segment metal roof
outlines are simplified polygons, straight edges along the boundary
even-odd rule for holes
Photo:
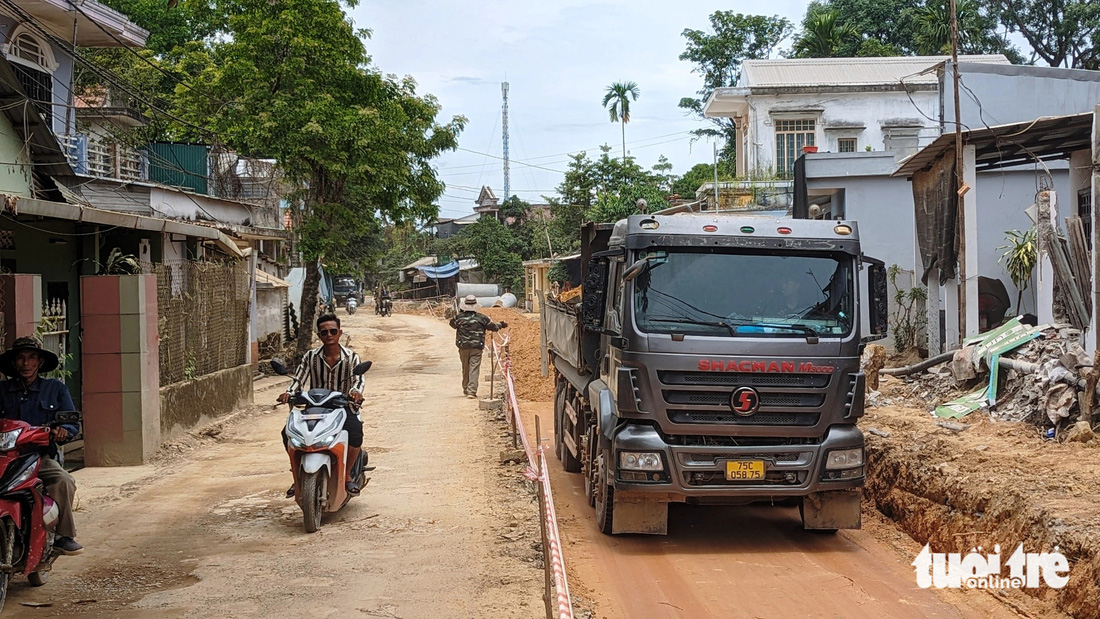
[[[1066,159],[1072,151],[1091,149],[1091,142],[1094,113],[1088,112],[1078,114],[1037,118],[1033,121],[1016,123],[962,132],[964,145],[975,145],[975,166],[978,171],[1031,163],[1039,160]],[[892,176],[910,177],[915,173],[928,168],[938,159],[946,154],[954,151],[955,137],[952,131],[938,137],[935,141],[901,162]]]
[[[753,88],[805,87],[810,86],[896,85],[903,77],[906,84],[937,84],[938,78],[934,71],[928,70],[950,60],[950,56],[917,56],[911,57],[838,58],[804,59],[748,60],[743,63],[741,76],[738,86]],[[965,55],[959,56],[960,63],[1010,64],[1005,55]]]

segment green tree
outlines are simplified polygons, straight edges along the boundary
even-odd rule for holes
[[[852,25],[838,22],[838,12],[830,10],[823,10],[808,16],[806,25],[801,35],[797,37],[794,43],[794,57],[801,58],[822,58],[837,57],[842,55],[842,50],[847,51],[853,43],[861,40],[860,34]]]
[[[515,237],[510,230],[493,217],[482,217],[476,222],[466,227],[456,238],[454,242],[456,248],[462,255],[474,257],[487,277],[520,295],[523,290],[523,270],[521,252],[521,244]]]
[[[417,96],[413,80],[384,76],[372,68],[363,41],[364,32],[355,29],[336,0],[228,0],[226,30],[201,48],[189,50],[183,61],[202,67],[199,80],[214,99],[183,88],[176,91],[177,112],[192,123],[210,127],[240,152],[276,158],[288,181],[301,188],[295,213],[300,250],[307,265],[322,257],[327,262],[347,254],[347,245],[380,216],[398,222],[430,219],[438,212],[433,203],[443,190],[430,161],[443,151],[455,148],[464,120],[460,116],[440,125],[436,120],[440,106],[432,96]],[[319,280],[315,269],[306,269],[303,298],[314,298]],[[303,305],[302,324],[311,324],[316,308],[308,302]],[[300,352],[309,347],[311,333],[302,328],[298,343]],[[234,105],[219,105],[217,101],[234,101]]]
[[[1041,59],[1051,66],[1096,70],[1100,70],[1100,2],[1093,0],[978,0],[980,8],[995,18],[1011,32],[1018,33],[1026,39],[1032,50],[1032,60]]]
[[[685,51],[678,56],[680,60],[695,63],[692,72],[702,76],[703,84],[694,97],[683,97],[679,103],[680,107],[707,121],[711,126],[693,131],[697,138],[722,139],[721,159],[734,161],[737,141],[736,127],[730,118],[704,118],[703,105],[716,88],[736,86],[740,77],[742,64],[745,60],[767,58],[790,33],[793,27],[787,19],[777,16],[746,15],[729,11],[717,11],[709,16],[711,32],[686,28],[681,34],[687,41]]]
[[[616,82],[607,87],[602,104],[608,111],[611,122],[620,122],[622,131],[623,159],[626,160],[625,135],[625,124],[630,121],[630,100],[636,101],[640,93],[638,85],[632,81],[626,82]]]
[[[704,184],[714,182],[714,165],[705,163],[700,163],[695,165],[673,183],[670,193],[689,199],[694,199],[697,190]],[[729,161],[723,160],[718,163],[720,180],[731,180],[736,176],[735,171]]]

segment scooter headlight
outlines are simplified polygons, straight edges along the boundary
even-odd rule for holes
[[[23,428],[19,428],[11,431],[0,433],[0,451],[10,451],[15,449],[17,439],[21,435]]]
[[[289,441],[292,446],[296,448],[302,448],[305,446],[303,442],[296,437],[289,437]]]

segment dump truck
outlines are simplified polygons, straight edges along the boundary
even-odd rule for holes
[[[863,414],[865,381],[859,362],[865,343],[887,336],[887,278],[883,262],[862,255],[856,222],[679,214],[675,215],[633,215],[614,224],[586,224],[582,229],[580,295],[568,302],[547,298],[541,311],[544,351],[554,376],[554,448],[566,472],[581,473],[598,528],[605,533],[666,534],[669,502],[703,504],[798,503],[804,528],[825,531],[860,527],[860,491],[865,475],[864,438],[856,423]]]

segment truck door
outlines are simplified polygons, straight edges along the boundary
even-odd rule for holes
[[[610,386],[613,396],[617,397],[615,376],[621,363],[621,346],[623,338],[623,329],[622,325],[623,315],[622,307],[624,284],[622,277],[625,262],[623,256],[611,258],[608,271],[608,300],[605,307],[604,325],[606,329],[602,348],[605,352],[601,366],[601,376],[606,384]]]

